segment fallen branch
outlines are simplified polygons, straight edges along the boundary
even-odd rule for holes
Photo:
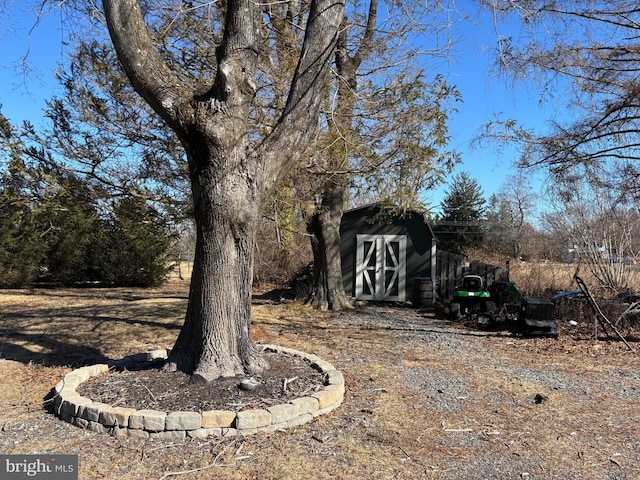
[[[156,398],[151,391],[147,386],[143,384],[142,386],[146,389],[149,394],[154,402],[157,402],[157,400]]]
[[[283,392],[286,392],[288,384],[298,379],[297,375],[296,377],[289,378],[285,378],[283,381]]]
[[[633,315],[636,315],[640,314],[640,302],[634,302],[628,307],[626,311],[621,314],[618,318],[618,323],[623,320],[627,320],[627,318]]]
[[[422,461],[415,457],[411,455],[401,446],[399,446],[400,450],[411,460],[417,463],[423,467],[426,474],[427,473],[428,473],[431,468],[432,470],[432,467],[425,465]]]
[[[186,445],[183,443],[173,443],[171,444],[166,444],[156,447],[144,450],[143,451],[143,459],[146,454],[147,454],[154,451],[162,449],[173,448],[180,447]]]
[[[610,326],[629,349],[631,352],[635,352],[632,346],[628,343],[624,337],[613,324],[604,314],[589,291],[587,286],[583,279],[579,277],[576,272],[574,279],[585,296],[597,320],[598,320],[602,323],[603,327],[606,325]]]
[[[218,465],[215,463],[199,468],[188,470],[170,472],[162,476],[159,480],[164,480],[172,476],[177,476],[185,474],[199,472],[213,467]]]
[[[461,428],[457,429],[447,428],[444,423],[443,421],[442,424],[442,430],[446,432],[473,432],[473,429],[469,428]]]
[[[621,467],[620,463],[613,459],[608,459],[608,460],[601,462],[593,464],[590,464],[589,467],[593,467],[600,466],[610,463],[612,463],[619,467]]]

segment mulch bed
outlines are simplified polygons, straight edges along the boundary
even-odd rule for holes
[[[291,399],[308,395],[322,388],[324,375],[311,367],[308,361],[298,357],[281,353],[263,353],[270,366],[263,374],[253,376],[259,385],[253,390],[246,390],[240,387],[240,381],[247,377],[222,378],[207,384],[189,382],[190,376],[182,372],[162,372],[161,363],[142,365],[132,365],[123,370],[112,370],[105,374],[92,378],[80,385],[77,390],[79,394],[92,400],[115,406],[133,408],[137,410],[149,409],[169,412],[173,411],[242,410],[268,407],[277,404],[287,403]]]

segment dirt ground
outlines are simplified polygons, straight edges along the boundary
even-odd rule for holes
[[[95,363],[153,349],[170,347],[177,336],[186,304],[187,282],[177,282],[158,290],[116,289],[0,290],[0,452],[4,454],[78,454],[80,479],[331,479],[640,479],[640,343],[633,342],[634,354],[621,342],[592,339],[590,322],[559,325],[559,339],[525,339],[506,332],[488,332],[440,318],[431,313],[389,305],[363,307],[353,312],[331,314],[313,311],[294,303],[278,303],[258,298],[254,306],[254,336],[258,342],[272,343],[319,355],[345,373],[345,403],[335,411],[295,429],[246,437],[183,441],[176,444],[99,435],[60,421],[46,411],[42,401],[64,374],[76,366]]]

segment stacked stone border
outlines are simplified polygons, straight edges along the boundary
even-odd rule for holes
[[[173,441],[190,437],[197,438],[249,435],[261,432],[272,432],[305,424],[317,416],[329,413],[342,403],[345,390],[343,374],[332,365],[315,355],[276,345],[258,345],[266,352],[281,353],[301,357],[310,363],[310,367],[324,373],[324,384],[322,389],[310,395],[293,399],[285,404],[274,405],[267,408],[240,411],[214,410],[198,412],[192,411],[180,411],[138,410],[96,402],[77,393],[78,386],[92,377],[101,375],[114,366],[124,367],[128,364],[147,362],[167,358],[168,351],[160,350],[129,356],[112,364],[98,364],[79,368],[67,374],[53,389],[54,413],[61,419],[74,425],[99,433],[105,433],[121,437],[148,438]]]

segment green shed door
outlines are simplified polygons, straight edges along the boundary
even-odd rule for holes
[[[356,300],[395,301],[404,302],[406,297],[405,287],[406,281],[406,235],[372,235],[358,234],[356,238],[356,266],[355,296]]]

